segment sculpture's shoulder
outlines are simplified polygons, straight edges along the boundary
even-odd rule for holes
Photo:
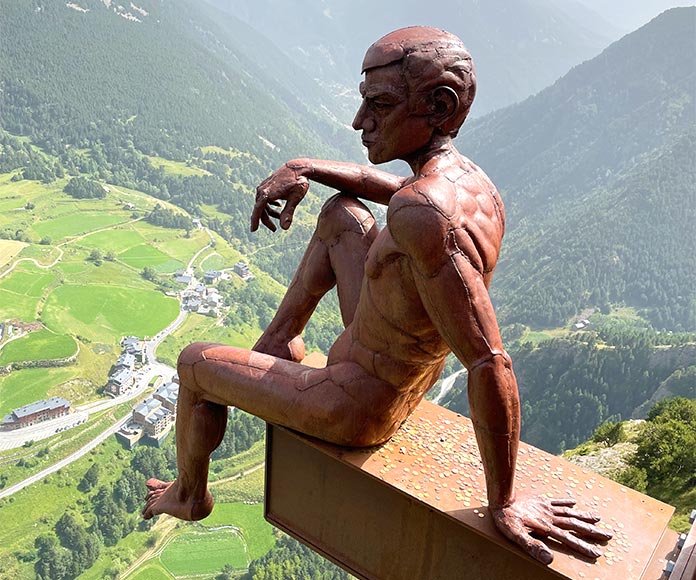
[[[418,263],[425,265],[432,264],[433,268],[437,267],[444,257],[443,251],[446,246],[446,239],[451,227],[452,220],[456,215],[456,190],[452,183],[438,175],[431,175],[424,178],[415,179],[400,190],[391,198],[387,212],[387,229],[398,248]]]
[[[486,174],[466,158],[458,156],[456,163],[434,165],[415,178],[393,196],[390,202],[387,214],[387,225],[392,237],[399,247],[430,270],[429,264],[435,269],[442,259],[453,251],[463,251],[482,273],[492,271],[499,253],[505,226],[504,209],[496,188]]]

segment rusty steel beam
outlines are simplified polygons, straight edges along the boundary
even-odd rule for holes
[[[529,579],[658,580],[670,551],[676,542],[676,534],[666,527],[674,508],[533,447],[521,444],[517,470],[517,493],[547,493],[554,497],[574,496],[580,508],[601,512],[603,526],[613,529],[614,537],[603,549],[605,555],[595,561],[572,555],[553,542],[554,561],[548,568],[525,556],[497,532],[487,510],[483,470],[470,420],[424,401],[388,443],[365,451],[330,445],[273,425],[268,426],[265,514],[269,521],[350,572],[365,580]]]

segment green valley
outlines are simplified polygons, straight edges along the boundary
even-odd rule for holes
[[[0,55],[0,417],[43,398],[67,398],[74,411],[52,432],[21,443],[0,432],[0,580],[47,579],[281,579],[284,572],[299,577],[345,580],[348,576],[263,521],[264,424],[235,410],[211,464],[211,492],[219,503],[211,515],[199,524],[179,523],[167,516],[146,523],[139,517],[146,475],[172,478],[175,468],[173,435],[157,446],[122,447],[110,432],[156,383],[169,381],[179,352],[192,341],[215,341],[249,349],[273,316],[310,237],[328,189],[312,186],[288,232],[249,232],[256,185],[286,160],[303,155],[364,162],[358,139],[335,111],[337,86],[306,71],[251,26],[264,1],[238,17],[207,2],[144,0],[125,6],[99,0],[53,3],[40,0],[0,0],[3,36]],[[499,187],[508,209],[507,235],[491,289],[505,344],[513,359],[522,397],[523,439],[546,450],[584,455],[609,446],[602,437],[622,420],[649,418],[626,481],[678,505],[680,529],[694,492],[676,464],[694,459],[673,446],[663,455],[661,445],[672,438],[688,448],[694,435],[662,400],[677,396],[696,401],[696,270],[694,173],[694,62],[689,25],[696,9],[672,9],[526,100],[466,123],[457,146],[485,169]],[[109,400],[103,390],[129,335],[149,340],[158,360],[138,397]],[[327,352],[342,327],[335,293],[328,294],[303,333],[308,349]],[[449,357],[437,403],[467,414],[466,373],[455,357]],[[598,35],[575,23],[574,44],[551,56],[545,40],[533,39],[533,50],[558,63],[599,44]],[[210,269],[225,274],[204,289],[216,299],[215,307],[185,309],[182,290],[193,288]],[[514,3],[520,21],[566,30],[571,9],[532,14],[525,3]],[[518,81],[533,59],[511,41],[479,62],[482,71],[493,53],[508,54]],[[104,440],[77,459],[15,492],[12,487],[81,451],[104,434]],[[298,26],[298,16],[278,7],[269,25]],[[464,2],[451,10],[476,9],[476,22],[496,16],[487,6]],[[339,44],[327,49],[298,42],[307,52],[330,57]],[[324,22],[327,3],[311,2],[313,16]],[[244,261],[253,277],[243,280],[233,269]],[[510,94],[527,95],[534,83],[510,87]],[[476,33],[477,43],[490,44],[491,35]]]

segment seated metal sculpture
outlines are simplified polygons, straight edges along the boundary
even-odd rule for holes
[[[520,427],[520,409],[517,385],[510,358],[504,350],[488,289],[500,250],[505,224],[503,204],[495,187],[483,171],[459,153],[452,142],[469,111],[477,87],[471,58],[459,38],[435,28],[411,27],[390,33],[368,48],[363,64],[362,103],[353,122],[374,165],[400,158],[409,164],[414,175],[404,178],[357,164],[305,159],[291,160],[259,185],[250,227],[290,228],[295,210],[314,180],[340,192],[325,202],[309,245],[275,317],[251,351],[218,344],[196,343],[186,348],[179,357],[180,390],[176,434],[179,474],[173,483],[149,479],[144,518],[164,513],[195,521],[209,515],[214,503],[207,487],[210,454],[219,444],[225,430],[228,405],[236,406],[263,419],[342,446],[372,446],[388,440],[440,376],[447,355],[451,350],[469,371],[468,393],[472,418],[485,471],[489,508],[499,530],[534,558],[549,564],[554,555],[538,537],[553,538],[586,557],[595,558],[601,554],[592,541],[607,541],[611,534],[595,525],[598,515],[573,510],[574,500],[524,497],[514,492],[514,479]],[[336,285],[345,329],[329,352],[326,368],[309,368],[299,364],[305,355],[301,333],[321,297]],[[360,198],[387,205],[387,225],[380,232],[371,213]]]

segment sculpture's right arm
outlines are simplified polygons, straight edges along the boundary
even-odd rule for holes
[[[407,179],[367,166],[351,163],[310,159],[294,159],[285,164],[257,187],[256,201],[251,220],[251,230],[255,231],[261,222],[274,232],[276,228],[271,218],[279,219],[282,229],[287,229],[291,224],[295,209],[308,190],[310,180],[338,190],[344,194],[386,205],[394,193],[402,188]],[[277,209],[279,200],[284,200],[285,204],[281,211]]]

